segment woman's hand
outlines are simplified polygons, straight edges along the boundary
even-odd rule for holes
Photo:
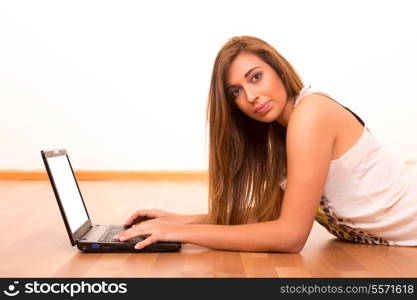
[[[184,215],[172,213],[157,209],[146,209],[144,210],[139,210],[134,213],[123,225],[124,227],[128,227],[134,224],[139,223],[145,221],[149,219],[157,219],[161,221],[171,222],[172,223],[185,224],[189,222],[189,215]]]
[[[135,249],[141,249],[157,241],[183,242],[183,235],[186,229],[186,225],[182,224],[163,221],[162,218],[155,218],[157,219],[148,220],[134,225],[128,229],[122,232],[117,236],[115,238],[121,241],[126,241],[136,236],[143,235],[147,235],[147,238],[146,238],[135,245]]]

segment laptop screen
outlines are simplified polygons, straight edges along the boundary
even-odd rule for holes
[[[59,198],[61,202],[70,227],[72,232],[73,233],[89,219],[86,211],[79,191],[77,185],[76,180],[73,175],[72,171],[67,155],[58,155],[60,156],[48,157],[47,160],[51,175],[52,175],[56,190],[59,195]]]

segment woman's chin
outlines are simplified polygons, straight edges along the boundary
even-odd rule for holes
[[[266,123],[271,123],[276,121],[276,117],[275,117],[271,114],[267,114],[265,115],[257,118],[258,121]]]

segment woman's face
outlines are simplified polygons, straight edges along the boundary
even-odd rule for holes
[[[229,99],[232,99],[239,109],[249,117],[262,122],[270,122],[277,121],[286,127],[287,113],[286,105],[287,103],[287,94],[282,82],[278,75],[273,68],[256,55],[244,52],[237,56],[231,64],[227,74],[226,90]]]

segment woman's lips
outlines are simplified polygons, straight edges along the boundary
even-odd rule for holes
[[[255,113],[263,113],[270,109],[271,105],[271,100],[270,100],[266,102],[260,106],[255,110]]]

